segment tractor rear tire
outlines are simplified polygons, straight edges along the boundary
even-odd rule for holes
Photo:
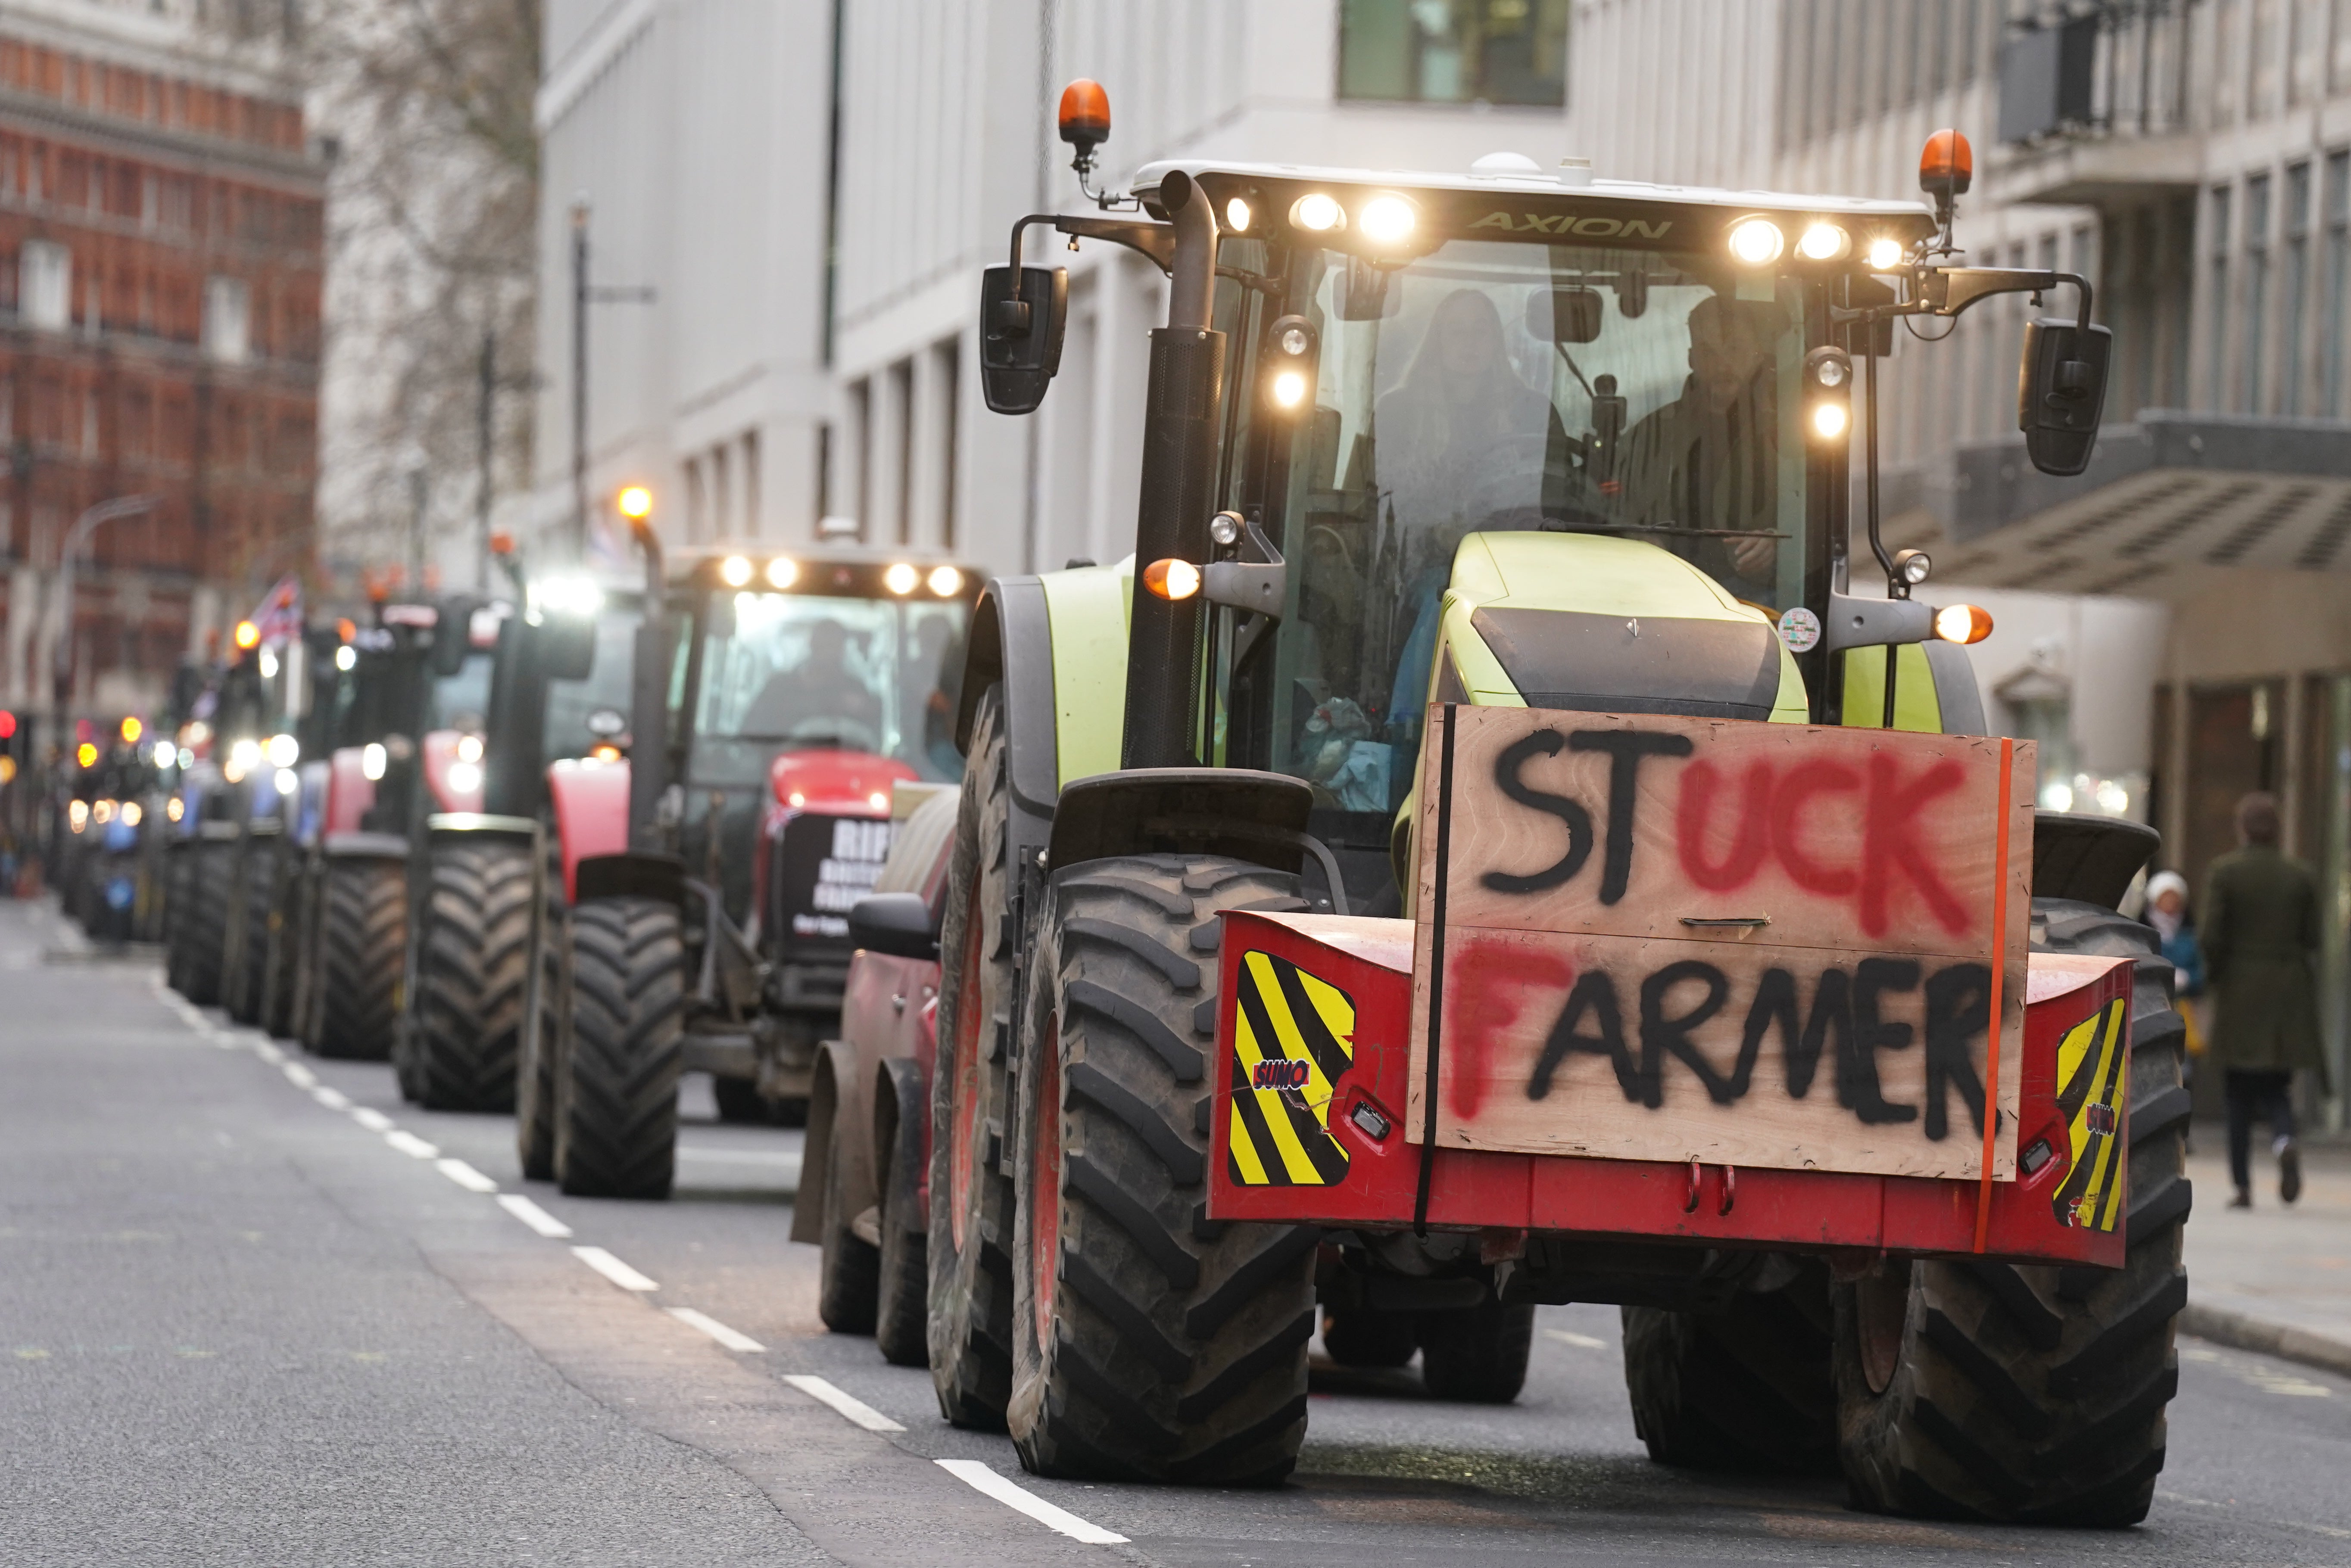
[[[568,1038],[564,1010],[569,990],[564,962],[569,944],[560,856],[552,832],[549,832],[540,870],[540,896],[528,940],[524,1019],[517,1038],[516,1077],[516,1129],[517,1161],[527,1180],[552,1180],[554,1174],[554,1113],[556,1070],[563,1039]]]
[[[239,857],[237,899],[234,914],[239,935],[233,972],[224,972],[225,1009],[233,1021],[247,1025],[257,1024],[261,1015],[276,877],[276,836],[246,837]]]
[[[992,686],[980,699],[962,784],[942,933],[943,967],[930,1110],[932,1124],[928,1239],[928,1361],[943,1417],[957,1427],[1001,1430],[1011,1389],[1013,1183],[1003,1171],[1001,1145],[1010,1112],[1006,1100],[1019,932],[1013,919],[1009,765],[1001,688]]]
[[[1325,1314],[1322,1327],[1324,1347],[1331,1359],[1340,1366],[1361,1369],[1393,1369],[1406,1366],[1419,1351],[1419,1342],[1413,1314],[1371,1308],[1335,1309]]]
[[[1489,1304],[1474,1307],[1421,1313],[1417,1325],[1424,1386],[1434,1398],[1459,1403],[1508,1404],[1514,1402],[1525,1385],[1536,1311],[1531,1304]]]
[[[1835,1401],[1830,1366],[1831,1315],[1827,1272],[1820,1263],[1807,1263],[1780,1289],[1740,1294],[1717,1311],[1680,1311],[1635,1305],[1622,1307],[1625,1371],[1635,1428],[1656,1463],[1687,1469],[1752,1473],[1836,1474]]]
[[[183,996],[197,1006],[213,1005],[222,1001],[226,923],[232,904],[236,862],[233,843],[199,841],[190,851],[193,857],[185,909],[176,936],[185,944]]]
[[[828,1164],[820,1202],[820,1244],[818,1307],[820,1318],[831,1333],[869,1336],[875,1329],[879,1264],[876,1246],[856,1233],[847,1201],[846,1156],[848,1137],[854,1132],[836,1120],[827,1142]]]
[[[273,1037],[295,1037],[298,1032],[297,1003],[300,943],[314,917],[309,906],[311,885],[299,847],[287,842],[274,858],[276,867],[264,959],[262,988],[256,1023]]]
[[[1221,909],[1296,906],[1299,877],[1236,860],[1198,855],[1135,855],[1092,861],[1061,870],[1050,885],[1037,943],[1023,1039],[1015,1168],[1020,1200],[1014,1239],[1013,1389],[1007,1422],[1024,1466],[1038,1475],[1216,1485],[1275,1485],[1292,1472],[1306,1428],[1308,1344],[1315,1326],[1315,1228],[1211,1223],[1206,1218],[1209,1141],[1204,1105],[1213,1057]]]
[[[2171,1005],[2172,967],[2157,954],[2153,930],[2107,909],[2068,899],[2032,900],[2034,950],[2131,957],[2137,961],[2132,997],[2126,1263],[2119,1270],[1928,1261],[1837,1291],[1834,1352],[1841,1457],[1855,1505],[1872,1511],[2077,1526],[2126,1527],[2146,1517],[2166,1455],[2168,1404],[2178,1386],[2174,1327],[2188,1293],[2180,1251],[2190,1195],[2183,1161],[2189,1100],[2181,1077],[2184,1023]],[[1898,1355],[1884,1389],[1872,1389],[1860,1341],[1874,1324],[1900,1337]]]
[[[385,1061],[390,1056],[403,974],[407,893],[405,867],[396,860],[346,857],[328,860],[323,878],[321,950],[318,979],[320,1016],[318,1054],[327,1057]]]
[[[429,852],[424,905],[416,922],[414,992],[407,1000],[408,1052],[422,1106],[434,1110],[506,1112],[515,1108],[517,1045],[522,1022],[533,888],[532,853],[525,844],[486,839],[440,843]]]
[[[899,1064],[913,1086],[899,1101],[903,1112],[891,1118],[873,1152],[883,1167],[876,1172],[880,1199],[877,1219],[880,1239],[874,1334],[878,1350],[889,1364],[908,1366],[923,1366],[927,1361],[926,1240],[921,1190],[923,1160],[921,1112],[927,1107],[915,1104],[920,1075],[911,1063]],[[893,1092],[887,1076],[882,1083],[883,1093]]]
[[[669,1197],[674,1179],[679,1079],[683,1059],[684,958],[679,909],[672,903],[638,896],[585,900],[571,910],[567,1012],[569,1027],[556,1070],[554,1166],[560,1189],[569,1195],[657,1199]]]

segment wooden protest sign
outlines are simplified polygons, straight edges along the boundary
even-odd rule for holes
[[[1994,1179],[2012,1179],[2030,898],[2033,747],[2012,741],[1726,720],[1458,706],[1432,709],[1421,783],[1410,1139],[1458,1147],[1976,1179],[1990,1145]],[[1982,1122],[1995,992],[2001,1021],[1996,1135],[1987,1141]]]

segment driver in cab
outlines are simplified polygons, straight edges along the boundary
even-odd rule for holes
[[[825,617],[810,626],[807,653],[799,663],[768,677],[746,714],[741,728],[746,736],[795,738],[802,729],[825,732],[823,738],[840,740],[839,721],[847,721],[878,736],[883,721],[881,702],[862,680],[848,667],[849,631],[838,621]]]
[[[1662,530],[1655,541],[1707,571],[1741,598],[1771,599],[1779,541],[1766,535],[1779,530],[1777,342],[1790,327],[1788,314],[1775,302],[1729,299],[1717,294],[1698,303],[1687,319],[1689,375],[1678,398],[1645,416],[1626,436],[1622,470],[1630,523]],[[1691,538],[1692,532],[1751,535],[1722,538]]]

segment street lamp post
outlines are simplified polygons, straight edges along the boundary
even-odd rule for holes
[[[69,718],[74,647],[75,577],[77,557],[93,533],[106,522],[152,512],[162,498],[153,494],[136,494],[100,502],[82,511],[68,533],[61,549],[57,577],[58,627],[52,652],[53,689],[52,725],[60,741]]]
[[[590,202],[584,193],[576,198],[570,209],[573,299],[572,364],[573,546],[576,560],[586,560],[590,511],[589,483],[589,306],[595,303],[653,303],[657,293],[652,286],[597,286],[590,280],[589,227]]]

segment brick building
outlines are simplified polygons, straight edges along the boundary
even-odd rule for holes
[[[198,36],[177,5],[47,0],[0,10],[0,691],[16,710],[54,715],[60,628],[69,626],[70,716],[111,721],[156,709],[174,665],[286,570],[307,571],[312,558],[323,223],[323,165],[308,151],[299,88]],[[78,515],[100,501],[152,493],[153,510],[99,525],[78,557],[69,621],[60,614],[59,556]]]

